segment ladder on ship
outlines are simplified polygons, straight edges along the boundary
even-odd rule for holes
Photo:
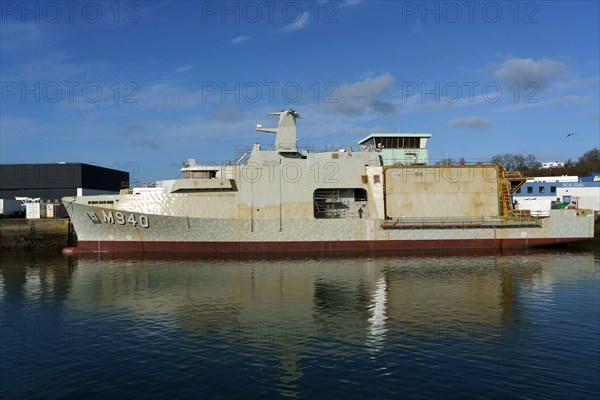
[[[523,178],[519,171],[513,172],[507,171],[501,166],[499,166],[500,170],[500,201],[503,215],[508,216],[514,216],[523,217],[530,216],[529,210],[515,210],[511,201],[511,196],[526,182],[526,178]]]

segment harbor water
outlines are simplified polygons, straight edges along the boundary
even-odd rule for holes
[[[401,257],[304,259],[300,258],[247,260],[149,259],[126,260],[74,259],[43,253],[3,252],[0,256],[0,399],[103,399],[224,398],[471,399],[594,399],[600,392],[600,250],[524,250],[508,254],[414,254]]]

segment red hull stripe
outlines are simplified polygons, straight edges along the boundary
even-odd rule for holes
[[[62,253],[66,255],[92,253],[181,253],[271,253],[275,252],[292,253],[355,252],[375,252],[379,251],[390,252],[408,250],[436,250],[469,249],[522,248],[591,240],[587,238],[543,238],[541,239],[495,239],[443,240],[408,240],[386,241],[346,241],[256,242],[168,242],[90,241],[80,241],[77,247],[64,249]]]

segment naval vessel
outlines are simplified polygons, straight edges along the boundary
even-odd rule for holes
[[[431,134],[371,134],[360,142],[360,149],[344,148],[316,151],[297,147],[296,125],[300,115],[292,109],[270,114],[278,118],[278,128],[264,128],[259,123],[256,130],[275,134],[275,146],[267,149],[257,144],[224,165],[199,164],[193,159],[183,164],[181,178],[156,182],[151,186],[123,189],[119,194],[70,197],[62,198],[78,237],[77,246],[64,249],[63,254],[92,253],[139,253],[187,252],[218,254],[224,253],[321,252],[380,252],[399,253],[404,250],[483,249],[520,248],[589,240],[593,238],[594,216],[590,209],[551,209],[546,217],[532,217],[527,210],[515,210],[511,197],[526,181],[519,174],[507,171],[501,165],[429,165],[426,146]]]

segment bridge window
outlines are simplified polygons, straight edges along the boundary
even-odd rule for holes
[[[415,148],[420,148],[421,138],[419,137],[375,137],[375,143],[378,148],[381,144],[381,147],[388,149],[398,149],[402,148],[406,149]]]

